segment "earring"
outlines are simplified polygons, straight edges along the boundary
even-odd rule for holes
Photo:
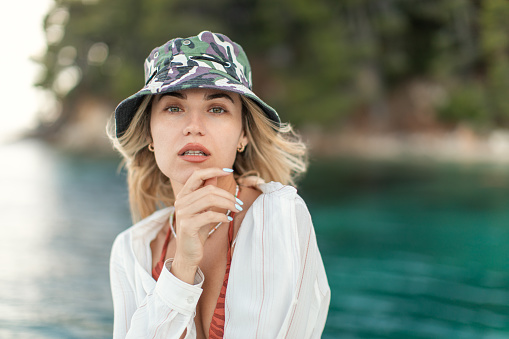
[[[241,142],[240,145],[237,149],[238,152],[241,153],[245,150],[245,144],[244,146]]]
[[[149,151],[154,152],[155,149],[154,148],[153,143],[151,143],[147,146]]]

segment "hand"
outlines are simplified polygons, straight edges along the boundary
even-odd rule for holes
[[[171,270],[176,277],[188,283],[193,283],[195,274],[199,264],[203,257],[203,251],[204,245],[211,227],[220,222],[226,223],[230,222],[225,213],[213,212],[213,208],[227,209],[234,211],[238,211],[235,206],[236,202],[234,195],[223,189],[217,187],[217,178],[232,175],[219,168],[208,168],[206,169],[196,170],[189,178],[177,196],[174,204],[175,208],[176,226],[178,234],[176,241],[176,252],[174,261]]]

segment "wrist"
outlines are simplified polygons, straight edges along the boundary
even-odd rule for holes
[[[193,285],[195,280],[196,273],[198,269],[198,265],[195,265],[186,261],[186,260],[176,257],[175,257],[171,265],[170,271],[175,277],[184,282]]]

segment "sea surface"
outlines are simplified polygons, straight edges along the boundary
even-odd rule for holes
[[[392,162],[377,162],[347,159],[315,160],[299,189],[311,212],[332,292],[331,306],[323,338],[481,338],[496,339],[509,338],[509,167],[494,165],[465,165],[437,163],[429,159]],[[109,254],[114,237],[130,225],[124,174],[118,171],[119,160],[90,155],[79,155],[56,150],[46,144],[35,141],[25,141],[0,146],[0,338],[111,338],[113,315],[108,273]]]

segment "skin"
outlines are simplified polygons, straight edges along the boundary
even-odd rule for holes
[[[174,258],[171,271],[175,276],[186,283],[193,284],[198,267],[202,270],[205,276],[202,295],[198,303],[195,321],[198,338],[207,338],[211,320],[221,288],[225,272],[228,247],[228,220],[226,214],[228,209],[235,213],[234,224],[234,237],[238,230],[246,211],[261,192],[249,187],[242,187],[239,197],[244,203],[241,210],[236,209],[235,192],[236,183],[232,173],[223,171],[223,168],[232,168],[240,145],[247,145],[248,141],[242,128],[242,106],[239,94],[211,89],[189,89],[155,97],[152,104],[150,124],[152,141],[157,164],[160,169],[169,179],[175,194],[175,225],[177,238],[172,237],[168,246],[166,258]],[[181,155],[181,150],[188,144],[204,146],[210,153],[203,162],[191,162]],[[169,227],[167,223],[151,243],[153,266],[158,262]],[[208,233],[219,221],[224,223],[209,238]]]

